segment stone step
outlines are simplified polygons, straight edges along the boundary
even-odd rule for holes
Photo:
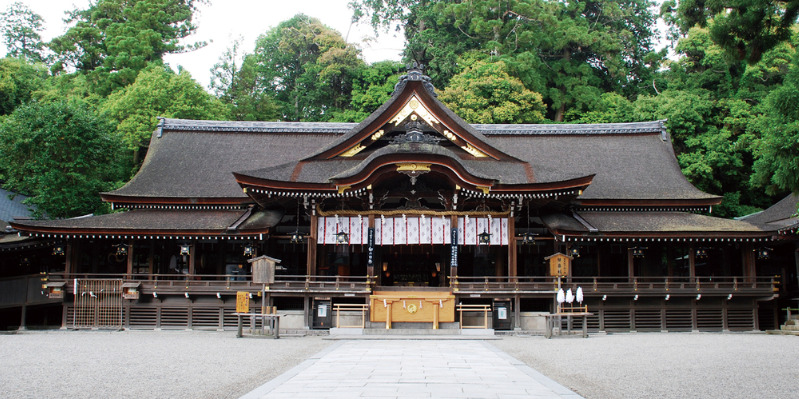
[[[392,329],[409,329],[432,330],[432,323],[423,323],[401,322],[394,322],[392,325]],[[455,330],[460,329],[460,324],[456,322],[451,322],[447,323],[439,323],[439,330]],[[385,322],[366,322],[366,329],[374,329],[376,330],[381,329],[385,330]]]

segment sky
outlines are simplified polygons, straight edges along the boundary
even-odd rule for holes
[[[370,25],[364,24],[351,24],[352,11],[347,7],[349,0],[210,0],[205,4],[199,6],[199,13],[195,15],[196,33],[186,39],[187,44],[204,40],[209,44],[202,49],[186,53],[166,55],[165,60],[175,71],[179,65],[189,73],[207,89],[210,82],[210,70],[224,52],[237,38],[242,38],[241,51],[253,52],[257,37],[283,21],[301,13],[317,18],[326,25],[340,32],[349,42],[359,47],[366,62],[371,63],[384,60],[401,60],[400,54],[404,46],[404,39],[401,33],[381,31],[377,37]],[[64,33],[67,27],[63,20],[65,11],[88,8],[90,0],[22,0],[24,4],[44,19],[46,28],[42,35],[43,40],[47,41]],[[18,0],[0,0],[0,11],[5,11],[9,5]],[[0,54],[6,54],[5,46],[0,43]]]

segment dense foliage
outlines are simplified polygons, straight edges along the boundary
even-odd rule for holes
[[[666,0],[658,11],[653,0],[352,0],[353,19],[370,22],[378,33],[401,25],[407,40],[402,62],[364,63],[359,49],[316,18],[301,14],[265,30],[251,48],[236,40],[212,68],[211,95],[184,71],[174,72],[162,63],[164,54],[191,50],[204,44],[188,41],[196,26],[197,5],[206,0],[95,0],[85,9],[68,12],[69,29],[47,44],[41,41],[42,19],[20,2],[0,13],[2,34],[9,52],[0,62],[0,126],[2,159],[0,179],[5,187],[28,195],[51,218],[103,211],[96,192],[113,189],[130,177],[144,157],[158,117],[209,119],[360,122],[388,99],[398,78],[412,61],[425,65],[443,103],[472,123],[608,123],[666,119],[679,163],[688,179],[703,191],[724,196],[722,206],[713,208],[716,216],[739,216],[769,205],[789,191],[799,191],[799,35],[796,28],[799,1],[744,0],[731,3],[714,0]],[[669,43],[665,49],[656,50],[658,17],[667,23]]]
[[[102,204],[97,193],[111,189],[121,177],[118,159],[120,144],[114,135],[108,134],[111,128],[109,123],[97,115],[88,103],[77,100],[63,100],[44,104],[33,102],[19,107],[0,126],[0,156],[3,160],[0,170],[7,188],[30,196],[26,201],[35,207],[39,214],[54,218],[82,215],[102,210]]]

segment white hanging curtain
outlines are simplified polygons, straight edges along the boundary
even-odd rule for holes
[[[451,225],[449,217],[433,216],[408,216],[404,217],[400,216],[375,217],[375,245],[394,245],[451,244]],[[458,217],[458,245],[478,245],[478,235],[485,232],[490,234],[490,245],[504,246],[509,244],[508,226],[509,218],[465,217]],[[368,217],[336,216],[319,217],[318,223],[317,238],[317,244],[336,244],[336,235],[341,232],[348,233],[349,243],[354,245],[367,244]]]

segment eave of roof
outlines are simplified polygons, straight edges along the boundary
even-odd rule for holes
[[[725,238],[762,239],[771,238],[772,233],[746,222],[720,218],[684,212],[625,212],[581,212],[577,213],[586,223],[595,228],[596,232],[591,232],[587,227],[573,216],[562,214],[545,215],[541,218],[553,234],[583,239],[612,238]]]
[[[770,207],[760,212],[740,218],[740,220],[755,224],[765,230],[782,232],[791,231],[799,228],[799,216],[797,216],[797,207],[799,207],[799,194],[790,194]]]
[[[248,210],[163,210],[142,209],[95,216],[56,220],[37,220],[12,222],[12,226],[25,234],[39,237],[72,236],[110,236],[114,238],[143,235],[152,236],[237,236],[251,234],[266,234],[280,219],[282,215],[269,211],[252,212]]]

